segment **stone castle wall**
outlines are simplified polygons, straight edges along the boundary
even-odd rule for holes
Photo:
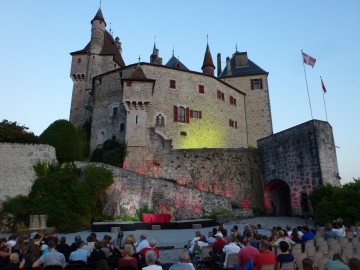
[[[148,151],[147,170],[149,175],[156,178],[169,179],[174,179],[178,184],[218,194],[230,198],[233,203],[242,208],[260,208],[264,206],[263,199],[262,167],[260,153],[256,148],[222,149],[172,149],[170,140],[165,140],[152,129],[150,131],[151,148]]]
[[[26,195],[28,194],[35,179],[35,173],[33,169],[33,165],[40,161],[43,162],[50,163],[56,161],[55,148],[49,145],[37,144],[27,144],[5,143],[0,143],[0,204],[8,197],[13,197],[17,195]]]
[[[328,183],[339,186],[340,182],[337,177],[338,171],[334,141],[331,127],[329,123],[317,120],[312,120],[270,136],[259,141],[258,146],[261,151],[263,164],[264,176],[264,186],[272,180],[282,180],[289,186],[292,212],[294,214],[301,214],[301,193],[309,194],[315,187],[324,183]]]
[[[216,211],[225,210],[231,210],[231,205],[230,200],[225,197],[199,190],[194,189],[179,185],[174,182],[161,179],[156,179],[127,170],[101,164],[98,166],[103,166],[112,171],[114,179],[114,184],[107,189],[107,201],[104,212],[115,216],[124,215],[131,215],[143,205],[147,205],[154,209],[156,213],[169,213],[174,220],[182,220],[199,218],[206,214],[210,214]],[[88,164],[84,162],[76,162],[76,166],[80,168]]]

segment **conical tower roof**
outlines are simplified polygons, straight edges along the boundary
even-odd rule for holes
[[[212,57],[209,47],[208,43],[207,45],[206,50],[204,57],[203,66],[202,64],[202,69],[207,66],[212,66],[215,70],[215,67],[213,63]]]
[[[104,22],[106,27],[106,23],[105,21],[100,7],[96,14],[94,18],[92,19],[91,23],[95,20],[100,20]]]

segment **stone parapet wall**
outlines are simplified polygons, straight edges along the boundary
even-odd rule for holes
[[[228,198],[211,193],[183,186],[171,181],[153,178],[123,169],[101,164],[96,165],[103,166],[112,171],[114,179],[114,183],[107,191],[107,203],[103,212],[114,216],[125,215],[133,215],[137,209],[144,205],[147,205],[154,209],[156,213],[167,213],[171,214],[173,220],[182,220],[199,218],[206,214],[210,214],[216,211],[227,210],[231,210],[231,203]],[[76,162],[76,166],[81,168],[89,164],[85,162]]]
[[[49,145],[37,144],[27,144],[5,143],[0,143],[0,203],[4,201],[8,197],[13,197],[17,195],[26,195],[28,194],[35,179],[35,173],[32,166],[38,162],[52,163],[56,161],[55,148]]]

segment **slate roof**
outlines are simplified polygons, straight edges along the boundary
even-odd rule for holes
[[[170,59],[165,65],[165,66],[178,68],[184,70],[188,70],[186,71],[190,70],[178,59],[173,55]]]
[[[204,57],[204,59],[202,69],[206,66],[211,66],[215,68],[214,64],[213,63],[212,56],[208,45],[207,43],[206,51]]]
[[[268,74],[268,73],[249,59],[248,60],[248,64],[247,66],[235,67],[235,54],[239,52],[236,52],[232,57],[230,60],[232,74],[229,76],[242,76],[253,75],[264,74]],[[225,67],[219,77],[221,77],[219,78],[227,77],[227,68],[225,64]]]
[[[102,13],[101,8],[99,8],[99,10],[97,12],[95,16],[91,21],[91,23],[95,20],[100,20],[104,22],[106,27],[106,23]]]
[[[111,35],[108,31],[105,31],[104,40],[104,44],[102,50],[99,55],[113,55],[114,59],[114,61],[120,65],[121,67],[125,67],[125,64],[116,43]],[[88,54],[90,50],[90,41],[84,48],[84,49],[70,53],[71,55],[82,54]]]

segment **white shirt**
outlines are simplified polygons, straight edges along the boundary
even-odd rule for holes
[[[141,268],[144,270],[162,270],[162,267],[158,265],[150,265],[145,267]]]
[[[231,254],[238,254],[241,248],[237,245],[235,244],[237,243],[231,243],[229,244],[224,246],[222,251],[226,254],[224,263],[224,267],[226,267],[227,259],[228,255]]]
[[[144,248],[149,247],[149,242],[145,239],[143,239],[143,241],[142,239],[136,247],[136,253],[140,253],[140,251]]]

